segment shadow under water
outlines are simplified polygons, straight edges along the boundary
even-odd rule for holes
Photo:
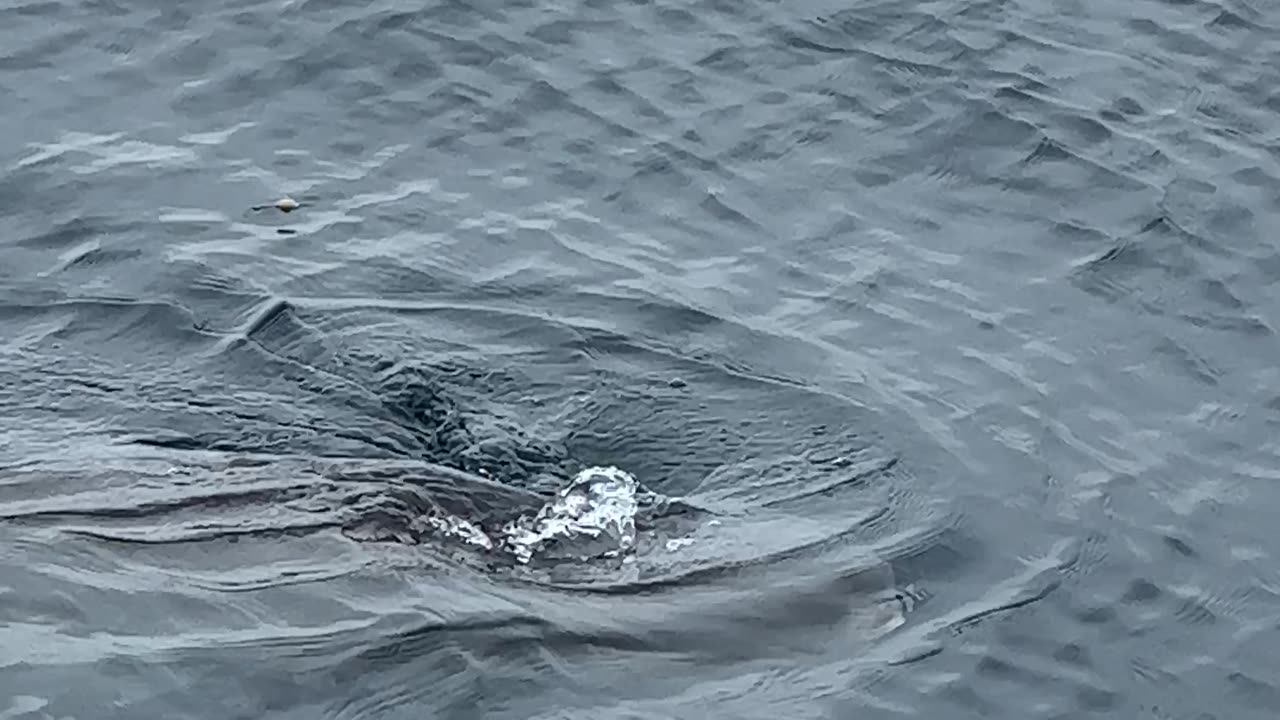
[[[391,352],[382,341],[429,336],[412,309],[343,308],[271,301],[234,331],[188,333],[168,366],[146,355],[107,366],[91,352],[99,329],[130,315],[137,331],[173,325],[174,309],[162,305],[86,304],[62,316],[56,355],[14,354],[8,372],[36,381],[10,384],[16,404],[49,409],[51,421],[84,429],[77,439],[10,453],[0,469],[0,570],[13,620],[0,631],[0,646],[29,648],[7,667],[8,682],[46,712],[103,718],[190,715],[229,717],[562,717],[617,706],[700,717],[707,701],[734,717],[776,717],[779,702],[801,716],[830,712],[833,686],[845,700],[893,666],[931,655],[955,628],[1050,593],[1071,553],[1058,552],[966,606],[931,608],[933,584],[983,561],[954,497],[947,497],[922,457],[903,458],[881,436],[893,433],[886,419],[844,398],[705,353],[676,353],[643,339],[539,318],[537,349],[485,356],[440,344]],[[26,321],[38,326],[65,304],[26,307]],[[478,348],[486,326],[483,312],[468,323]],[[511,324],[494,322],[494,335],[509,336]]]
[[[35,461],[0,471],[0,508],[10,549],[4,575],[44,585],[43,598],[59,598],[71,583],[94,584],[103,601],[28,639],[44,649],[27,655],[34,682],[46,682],[83,663],[163,667],[197,685],[225,681],[228,663],[262,663],[256,678],[286,674],[305,685],[358,676],[377,686],[379,673],[414,671],[430,678],[433,663],[457,664],[465,682],[449,702],[489,704],[470,694],[505,673],[531,673],[530,652],[559,669],[534,683],[552,696],[564,689],[557,674],[590,664],[593,682],[643,671],[666,677],[645,682],[645,692],[676,692],[695,681],[677,671],[685,663],[707,670],[801,654],[852,652],[901,625],[917,598],[896,583],[892,563],[937,542],[937,529],[875,536],[893,512],[884,506],[824,517],[797,513],[786,506],[888,479],[895,462],[847,463],[806,487],[789,482],[747,490],[722,476],[678,499],[644,490],[634,506],[634,540],[624,550],[575,557],[571,549],[524,558],[427,518],[464,519],[470,530],[498,536],[516,520],[533,516],[557,498],[427,462],[382,459],[290,457],[132,446],[87,464],[81,459]],[[9,625],[7,645],[23,636],[20,626]],[[36,541],[52,532],[66,538],[56,543]],[[452,696],[435,688],[432,706]],[[132,704],[130,714],[164,705]],[[258,696],[265,707],[279,689]],[[497,705],[484,716],[503,715]],[[364,695],[348,688],[341,697]]]

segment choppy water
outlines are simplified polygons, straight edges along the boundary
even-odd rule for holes
[[[145,2],[16,0],[0,12],[0,719],[57,718],[1272,718],[1280,699],[1280,617],[1277,320],[1280,253],[1270,228],[1280,210],[1280,12],[1261,2],[915,2],[911,3]],[[307,204],[293,214],[248,211],[287,193]]]

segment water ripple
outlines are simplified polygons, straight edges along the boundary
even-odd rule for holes
[[[11,4],[0,11],[0,58],[1,146],[0,387],[0,572],[6,617],[0,714],[64,717],[820,717],[868,715],[1264,717],[1273,703],[1278,587],[1269,517],[1276,498],[1275,244],[1264,231],[1280,206],[1275,122],[1279,16],[1263,5],[1231,1],[888,3],[501,4],[239,0],[216,7],[68,0]],[[491,541],[519,517],[532,518],[587,467],[615,467],[637,481],[634,540],[623,522],[624,552],[544,554],[521,564]],[[307,204],[293,214],[248,211],[285,194]]]

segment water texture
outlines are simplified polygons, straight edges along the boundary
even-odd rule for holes
[[[1280,704],[1280,444],[1278,244],[1269,230],[1280,217],[1280,11],[1261,1],[742,2],[443,2],[14,0],[0,8],[0,699],[2,720],[568,718],[1272,718]],[[287,195],[305,204],[293,213],[249,209]]]

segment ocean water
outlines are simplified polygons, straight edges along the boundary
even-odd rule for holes
[[[1280,444],[1279,344],[1280,191],[1280,10],[1258,0],[899,2],[446,2],[10,0],[0,11],[0,719],[11,720],[894,718],[1272,718],[1280,704]],[[293,212],[251,209],[287,195],[304,204]]]

